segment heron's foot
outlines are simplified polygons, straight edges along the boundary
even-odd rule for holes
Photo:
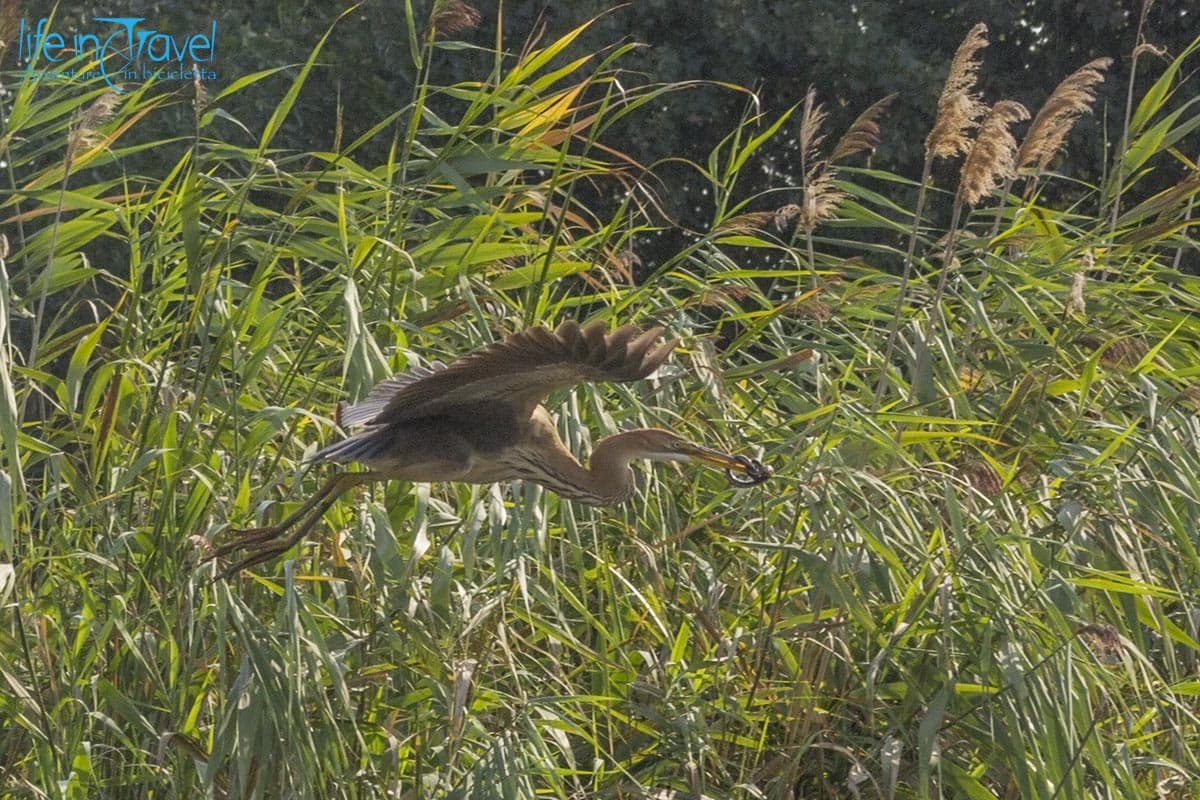
[[[336,501],[339,495],[353,487],[380,479],[382,474],[373,472],[351,472],[338,475],[328,481],[321,489],[302,504],[300,508],[277,524],[247,529],[234,529],[230,531],[236,538],[217,547],[208,560],[221,559],[234,553],[245,552],[246,556],[221,573],[219,577],[227,578],[243,570],[274,558],[296,545],[322,517]]]
[[[227,579],[244,570],[270,560],[282,554],[297,544],[311,526],[303,526],[289,535],[289,529],[295,526],[282,523],[279,524],[245,529],[230,529],[229,533],[236,537],[218,546],[205,561],[222,560],[235,554],[243,554],[243,557],[218,574],[218,578]]]

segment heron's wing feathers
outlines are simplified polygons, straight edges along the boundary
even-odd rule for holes
[[[391,424],[448,412],[465,405],[491,401],[508,403],[519,416],[528,414],[554,390],[583,382],[626,382],[645,378],[655,371],[672,352],[675,342],[658,345],[661,328],[642,331],[629,324],[609,333],[601,320],[582,327],[569,320],[553,331],[543,327],[529,328],[462,358],[443,369],[430,369],[426,374],[404,373],[380,384],[360,403],[343,412],[343,423]]]
[[[340,404],[338,408],[336,418],[338,425],[344,429],[368,423],[379,414],[395,394],[405,387],[448,368],[445,364],[439,361],[432,361],[428,367],[415,366],[402,373],[397,374],[375,385],[364,399],[353,405]]]

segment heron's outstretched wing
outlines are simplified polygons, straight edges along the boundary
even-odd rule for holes
[[[414,366],[405,372],[397,374],[375,385],[364,399],[353,405],[340,404],[336,416],[336,421],[341,428],[345,429],[369,423],[380,413],[396,393],[407,386],[448,368],[442,361],[432,361],[428,367]]]
[[[526,416],[554,390],[584,382],[626,382],[645,378],[655,371],[672,352],[675,342],[658,345],[661,327],[643,331],[629,324],[609,333],[602,320],[581,327],[574,321],[565,321],[553,331],[541,326],[525,330],[463,357],[447,367],[420,368],[391,378],[375,387],[364,401],[343,411],[340,419],[344,425],[357,424],[385,425],[417,419],[490,402],[508,403],[519,416]]]

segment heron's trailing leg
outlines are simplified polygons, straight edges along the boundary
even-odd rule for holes
[[[234,529],[233,533],[238,534],[238,538],[218,547],[209,560],[218,559],[239,551],[246,551],[250,554],[221,573],[221,577],[229,577],[243,570],[268,560],[296,545],[345,491],[362,484],[382,480],[385,476],[377,472],[346,472],[338,475],[330,480],[295,512],[277,524],[247,529]]]

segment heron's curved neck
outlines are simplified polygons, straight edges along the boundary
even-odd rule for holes
[[[614,505],[626,501],[633,495],[635,487],[632,472],[629,467],[630,462],[637,457],[630,448],[630,441],[637,432],[627,432],[607,437],[596,446],[590,458],[588,471],[594,485],[602,488],[603,504]]]
[[[615,505],[630,499],[634,490],[633,476],[628,464],[637,456],[631,452],[633,431],[606,438],[595,447],[587,467],[583,466],[565,447],[541,450],[536,454],[539,474],[523,476],[549,488],[559,495],[572,500],[593,505]]]

